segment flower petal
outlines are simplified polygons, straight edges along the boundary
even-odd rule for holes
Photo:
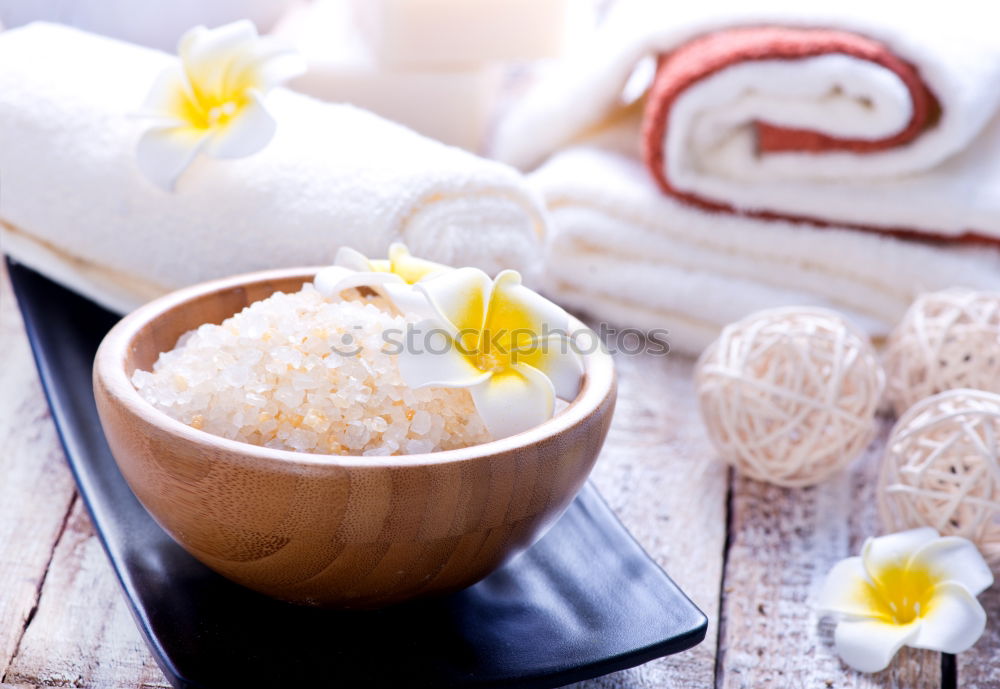
[[[386,282],[380,286],[379,290],[401,313],[415,317],[438,320],[437,314],[424,293],[417,290],[411,285],[406,283],[402,278],[393,273],[375,273],[379,275],[391,276],[394,280]]]
[[[990,568],[975,545],[967,539],[958,537],[943,537],[922,546],[911,556],[908,567],[925,569],[936,579],[942,581],[952,581],[962,585],[974,596],[989,588],[993,584],[994,578]]]
[[[142,173],[153,182],[168,191],[173,190],[177,178],[195,157],[208,138],[207,132],[187,127],[154,127],[145,132],[138,142],[136,150],[137,163]]]
[[[945,582],[938,585],[935,589],[927,611],[923,614],[918,634],[914,640],[908,642],[911,646],[935,650],[947,653],[960,653],[971,647],[980,637],[985,629],[986,621],[986,614],[982,606],[968,590],[960,584],[952,582]]]
[[[228,63],[220,83],[220,91],[228,93],[240,93],[253,89],[265,93],[274,87],[302,74],[308,69],[304,58],[293,49],[279,41],[269,37],[261,37],[240,46],[228,57]]]
[[[885,669],[899,649],[916,637],[920,626],[919,622],[906,625],[898,625],[875,620],[844,620],[837,625],[834,635],[835,648],[846,664],[862,672],[875,672]]]
[[[938,538],[938,532],[932,528],[924,527],[895,533],[875,538],[869,538],[864,544],[861,556],[869,577],[873,582],[878,583],[880,572],[891,571],[905,569],[913,553],[926,544]]]
[[[334,265],[350,269],[356,271],[372,271],[371,263],[367,257],[351,247],[344,246],[339,248],[335,257]]]
[[[442,328],[438,317],[420,322],[410,331],[400,338],[397,361],[400,373],[405,383],[412,388],[435,386],[442,387],[468,387],[482,383],[490,377],[491,373],[482,371],[475,367],[469,357],[464,355],[446,330]]]
[[[818,610],[822,613],[860,618],[873,618],[888,621],[873,595],[873,591],[861,557],[849,557],[837,563],[827,575],[820,593],[817,605]]]
[[[412,284],[443,271],[452,269],[448,266],[412,256],[406,246],[401,243],[393,243],[389,248],[388,255],[392,272],[398,274],[407,282]]]
[[[263,105],[260,94],[254,91],[247,93],[249,100],[229,121],[226,125],[217,129],[205,147],[206,154],[219,159],[234,159],[251,155],[263,149],[273,137],[276,129],[276,122]]]
[[[555,391],[549,378],[530,366],[519,364],[493,374],[488,380],[470,389],[478,412],[494,438],[504,438],[528,430],[551,418],[554,412]]]
[[[189,120],[189,109],[191,105],[189,86],[186,78],[180,65],[175,64],[167,68],[157,77],[138,114],[144,117],[162,118],[170,121],[176,126],[187,124]]]
[[[314,280],[314,284],[317,290],[326,297],[338,295],[345,290],[361,287],[370,287],[376,289],[384,287],[386,283],[402,282],[400,277],[387,273],[359,272],[339,266],[329,266],[319,271]]]
[[[578,394],[582,384],[584,369],[581,357],[574,348],[572,340],[566,337],[555,335],[537,342],[533,348],[523,348],[516,350],[512,358],[514,361],[527,364],[540,371],[552,381],[557,396],[568,401],[575,399]]]
[[[496,332],[503,329],[513,332],[519,330],[534,333],[534,338],[547,338],[554,334],[569,336],[569,315],[565,310],[532,290],[522,285],[520,273],[512,270],[504,270],[496,278],[489,306],[489,319],[486,325],[487,329]]]
[[[196,93],[201,97],[210,98],[224,92],[226,79],[230,72],[234,57],[245,52],[257,39],[257,30],[253,23],[248,20],[240,20],[212,29],[202,26],[194,27],[182,36],[178,48],[179,57]]]
[[[255,66],[260,89],[265,92],[276,86],[280,85],[305,73],[308,69],[308,64],[303,56],[292,47],[270,38],[261,38],[254,47],[253,57],[256,62]]]
[[[425,294],[439,316],[454,336],[473,332],[478,333],[482,331],[493,283],[483,270],[467,267],[449,271],[417,283],[416,288]],[[463,336],[463,343],[469,348],[475,347],[477,343],[468,341]]]

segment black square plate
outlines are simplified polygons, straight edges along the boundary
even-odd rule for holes
[[[406,687],[553,687],[623,669],[692,647],[705,637],[707,619],[628,534],[589,483],[557,524],[536,545],[481,582],[459,593],[371,612],[334,612],[280,603],[233,584],[205,567],[179,547],[151,518],[130,491],[119,472],[101,431],[91,387],[91,366],[98,344],[118,317],[27,268],[9,260],[9,271],[40,374],[71,468],[138,625],[165,675],[176,687],[281,686]]]

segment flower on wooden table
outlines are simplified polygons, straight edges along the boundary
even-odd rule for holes
[[[168,190],[172,190],[177,179],[199,152],[215,158],[230,159],[248,156],[263,149],[274,135],[276,123],[265,107],[264,96],[270,89],[303,72],[306,66],[302,58],[273,39],[259,37],[251,21],[242,20],[214,29],[196,27],[183,34],[178,46],[179,60],[164,71],[153,86],[139,115],[152,123],[140,138],[136,152],[139,168],[150,180]]]
[[[933,528],[919,528],[867,540],[860,556],[841,560],[828,574],[819,601],[819,610],[838,619],[835,635],[835,649],[847,664],[860,671],[873,672],[884,669],[902,645],[956,654],[971,647],[985,630],[986,613],[975,597],[993,583],[993,574],[973,543],[959,537],[941,537]]]

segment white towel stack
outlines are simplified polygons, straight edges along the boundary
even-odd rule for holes
[[[556,298],[616,323],[668,329],[675,349],[697,353],[725,324],[759,308],[794,303],[831,306],[850,314],[875,337],[884,336],[918,293],[957,284],[1000,290],[1000,251],[993,245],[940,241],[932,235],[956,235],[971,231],[1000,239],[1000,55],[985,4],[959,0],[943,15],[938,7],[891,1],[845,0],[807,4],[792,0],[746,3],[731,0],[709,4],[627,3],[598,42],[530,94],[501,130],[497,157],[524,166],[543,165],[531,176],[550,209],[553,232],[548,251],[547,275]],[[676,100],[664,144],[671,182],[679,189],[747,211],[761,211],[831,220],[829,227],[702,210],[662,193],[639,158],[642,81],[634,70],[646,60],[712,30],[773,24],[850,30],[882,41],[915,67],[943,106],[940,120],[911,144],[878,153],[755,153],[752,125],[757,120],[839,136],[879,138],[909,120],[910,106],[893,74],[846,56],[748,62],[728,68],[692,87]],[[851,224],[927,232],[926,242],[847,228]]]

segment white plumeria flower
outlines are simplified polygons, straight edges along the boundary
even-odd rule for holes
[[[389,247],[387,259],[370,259],[354,249],[343,247],[339,249],[333,265],[318,272],[314,282],[316,289],[325,296],[331,297],[351,288],[367,287],[380,293],[396,306],[399,312],[427,317],[434,315],[424,296],[413,290],[412,285],[422,280],[452,269],[448,266],[413,256],[403,243],[394,243]]]
[[[214,29],[198,26],[185,33],[178,45],[179,61],[165,70],[154,84],[139,115],[152,122],[139,141],[136,154],[139,168],[153,182],[168,190],[172,190],[178,177],[199,152],[221,159],[246,157],[263,149],[274,135],[276,123],[264,106],[263,97],[271,88],[303,72],[306,66],[301,57],[273,39],[259,37],[255,27],[249,20],[242,20]]]
[[[436,316],[421,323],[417,331],[424,334],[424,341],[404,348],[399,357],[400,372],[408,385],[415,388],[429,386],[468,388],[478,411],[494,438],[506,437],[535,426],[553,416],[556,396],[569,400],[575,398],[581,385],[583,370],[581,359],[570,341],[570,317],[564,310],[521,284],[521,276],[515,271],[503,271],[493,280],[477,268],[458,268],[415,283],[414,289],[423,294]]]
[[[835,645],[838,653],[847,664],[864,673],[883,670],[903,645],[957,654],[971,647],[985,630],[986,613],[975,597],[993,583],[992,572],[973,543],[960,537],[941,537],[933,528],[919,528],[867,540],[860,556],[841,560],[828,574],[819,602],[820,612],[839,618],[835,633]]]

